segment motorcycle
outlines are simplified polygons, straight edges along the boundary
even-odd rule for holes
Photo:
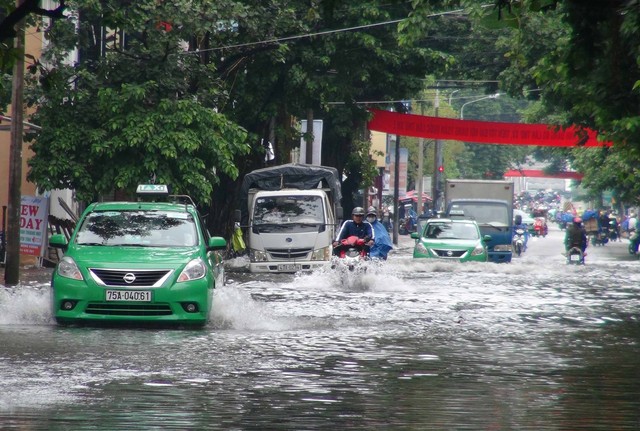
[[[603,246],[608,243],[609,239],[609,235],[608,228],[601,228],[592,236],[591,237],[591,241],[592,245],[596,246],[600,245]]]
[[[573,247],[568,250],[568,251],[566,255],[567,260],[567,264],[584,265],[584,254],[580,248],[578,247]]]
[[[524,250],[525,230],[521,228],[515,229],[515,232],[512,241],[512,246],[513,252],[519,257]]]
[[[366,267],[363,263],[368,260],[368,254],[366,250],[366,240],[355,236],[350,236],[342,240],[339,245],[335,247],[335,253],[332,259],[332,269],[342,269],[353,272],[359,271],[366,272]]]
[[[533,231],[533,235],[537,237],[546,237],[546,236],[548,232],[548,228],[546,222],[544,218],[535,218],[534,222]]]

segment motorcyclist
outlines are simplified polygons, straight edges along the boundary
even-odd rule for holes
[[[389,251],[393,248],[391,239],[388,232],[383,223],[378,220],[377,215],[378,212],[375,206],[370,206],[367,210],[366,217],[366,221],[372,225],[375,236],[374,245],[370,247],[370,257],[386,260]]]
[[[371,224],[364,219],[365,213],[364,209],[361,207],[355,207],[352,211],[352,219],[344,221],[334,241],[333,240],[334,253],[338,250],[342,240],[352,236],[357,236],[357,237],[365,240],[365,250],[368,254],[370,246],[374,245],[375,239],[375,233]]]
[[[568,226],[565,235],[564,243],[567,253],[571,248],[576,247],[580,249],[584,255],[588,243],[586,231],[582,224],[582,219],[579,217],[575,217],[572,224]]]
[[[512,236],[516,234],[516,230],[520,229],[524,230],[524,246],[523,251],[526,251],[529,237],[529,233],[528,226],[522,222],[522,216],[518,214],[518,215],[515,216],[514,221]]]

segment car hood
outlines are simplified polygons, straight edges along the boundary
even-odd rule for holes
[[[198,247],[186,247],[162,248],[122,246],[77,246],[69,256],[73,258],[79,266],[100,268],[129,268],[133,266],[140,268],[177,267],[184,264],[198,256]]]

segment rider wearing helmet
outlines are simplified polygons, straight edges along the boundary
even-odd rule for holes
[[[344,221],[333,243],[334,248],[339,246],[341,241],[351,236],[356,236],[366,241],[367,249],[374,244],[375,234],[372,225],[364,219],[365,215],[365,210],[361,207],[355,207],[352,212],[352,219]]]
[[[566,251],[569,251],[571,248],[576,247],[580,249],[584,253],[587,247],[588,242],[585,228],[583,226],[581,218],[576,216],[573,220],[573,223],[567,227],[564,240],[565,246]]]
[[[524,250],[522,251],[526,251],[529,237],[529,232],[528,225],[524,223],[523,224],[522,217],[520,214],[516,214],[514,218],[514,223],[512,232],[512,236],[516,234],[516,230],[521,228],[524,232]]]

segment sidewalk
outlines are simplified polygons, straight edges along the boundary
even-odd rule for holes
[[[24,285],[24,284],[43,283],[50,283],[53,268],[43,267],[38,267],[34,265],[25,265],[20,268],[19,279],[19,284]],[[0,266],[0,287],[5,287],[5,266]]]

